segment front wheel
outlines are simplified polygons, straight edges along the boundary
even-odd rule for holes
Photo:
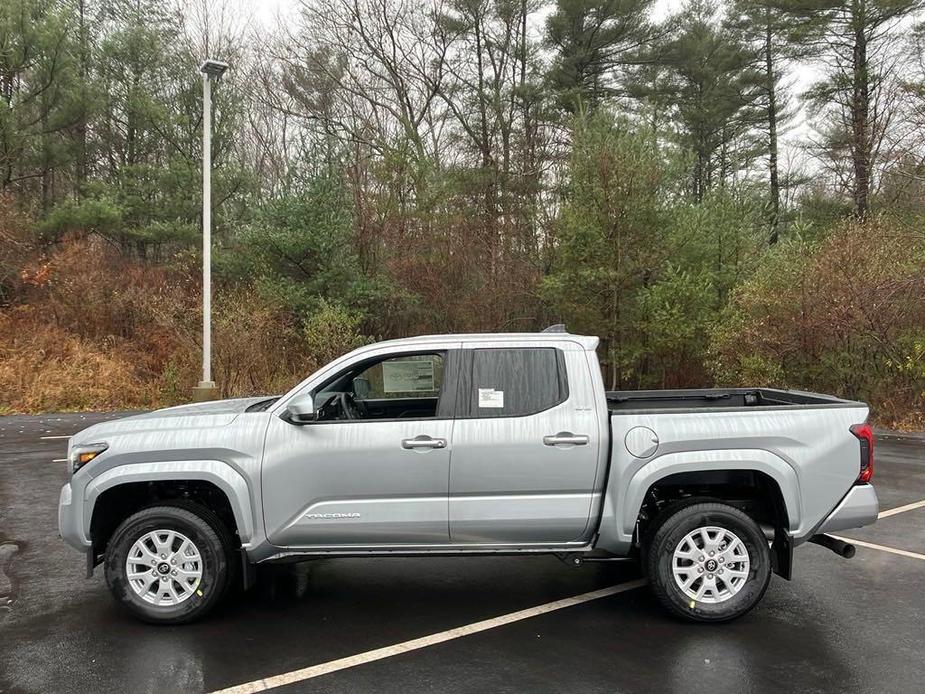
[[[742,616],[758,603],[767,589],[771,575],[771,561],[768,541],[755,521],[738,509],[723,503],[696,503],[679,509],[665,518],[656,529],[646,553],[646,568],[652,589],[662,604],[671,612],[692,621],[705,622],[727,621]]]
[[[229,579],[227,542],[223,541],[218,519],[204,518],[210,515],[204,508],[201,514],[179,506],[164,505],[144,509],[127,518],[114,533],[106,553],[105,568],[106,581],[114,597],[133,614],[146,622],[162,624],[181,624],[200,618],[213,608],[225,592]]]

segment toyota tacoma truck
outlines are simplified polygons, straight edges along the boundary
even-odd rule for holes
[[[139,618],[154,623],[183,623],[204,616],[230,589],[252,583],[257,564],[342,556],[552,554],[577,567],[587,561],[638,559],[655,595],[670,612],[693,621],[718,622],[742,616],[763,597],[773,573],[791,578],[794,548],[809,540],[849,557],[854,547],[826,534],[875,522],[879,503],[872,484],[874,443],[866,404],[811,393],[761,388],[606,392],[596,353],[598,338],[559,332],[422,336],[367,345],[331,362],[281,397],[246,398],[186,405],[94,425],[72,436],[68,446],[69,479],[60,492],[59,526],[62,539],[86,555],[88,578],[100,563],[113,596]]]

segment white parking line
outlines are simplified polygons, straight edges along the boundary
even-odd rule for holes
[[[441,632],[313,666],[219,690],[212,694],[250,694],[311,679],[323,675],[420,649],[569,607],[631,590],[645,585],[646,581],[641,579],[585,593]]]
[[[834,538],[855,545],[867,548],[874,549],[902,556],[921,560],[925,561],[925,554],[918,553],[871,543],[841,536],[831,535]]]
[[[54,436],[44,436],[40,437],[40,440],[48,440],[63,439],[67,439],[71,438],[71,435],[56,435]]]
[[[920,500],[922,501],[915,502],[881,512],[878,515],[878,519],[887,517],[919,508],[925,507],[925,500]]]

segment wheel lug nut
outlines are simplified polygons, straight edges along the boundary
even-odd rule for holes
[[[724,558],[722,557],[720,557],[719,560],[720,563],[724,563]]]
[[[719,574],[723,574],[723,570],[721,567],[718,571]]]
[[[710,557],[713,557],[715,553],[714,551],[710,551],[709,554]]]
[[[704,569],[701,567],[699,568],[698,569],[698,573],[703,573]]]
[[[171,570],[171,575],[175,576],[177,573],[176,569],[175,571],[174,569],[172,572]]]
[[[163,560],[164,558],[165,560],[166,556],[165,554],[161,554],[160,556]]]
[[[699,558],[699,561],[704,561],[704,556],[701,555]]]
[[[713,577],[713,574],[707,574],[707,578],[710,579],[714,578]]]

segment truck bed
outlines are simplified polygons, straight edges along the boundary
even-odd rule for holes
[[[717,388],[703,389],[606,391],[608,409],[611,414],[628,413],[653,413],[663,411],[684,411],[705,409],[718,410],[735,410],[755,408],[780,409],[831,407],[858,407],[864,404],[827,395],[800,391],[765,388]]]
[[[859,443],[850,427],[867,421],[867,405],[821,394],[765,388],[721,388],[698,390],[615,391],[606,393],[612,441],[601,528],[616,528],[614,535],[603,536],[597,545],[618,553],[631,545],[640,509],[652,484],[683,483],[690,472],[713,472],[723,475],[746,469],[780,491],[782,508],[787,510],[787,530],[794,545],[806,541],[854,487],[860,471]],[[870,497],[869,508],[875,508],[875,493],[870,485],[859,485],[860,492]]]

